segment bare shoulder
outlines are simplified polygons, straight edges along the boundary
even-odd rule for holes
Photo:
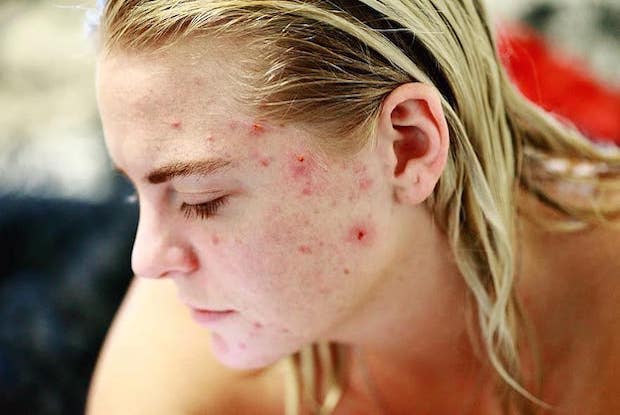
[[[275,368],[258,371],[236,371],[221,365],[212,355],[208,331],[192,321],[187,310],[176,297],[176,290],[171,280],[145,281],[135,278],[114,320],[100,354],[90,387],[87,405],[88,415],[111,414],[205,414],[209,413],[226,414],[240,413],[269,414],[283,413],[279,378]]]

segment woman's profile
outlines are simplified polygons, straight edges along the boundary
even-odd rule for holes
[[[620,321],[617,314],[620,289],[619,231],[620,151],[593,143],[525,99],[512,84],[499,62],[492,30],[482,0],[198,0],[176,1],[113,0],[100,3],[96,20],[98,44],[97,95],[108,153],[116,168],[134,183],[139,201],[140,217],[131,262],[136,277],[109,333],[93,377],[88,403],[89,414],[482,414],[620,414]]]

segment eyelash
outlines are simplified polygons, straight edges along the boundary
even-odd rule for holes
[[[228,202],[228,196],[223,196],[208,202],[194,205],[183,203],[180,209],[183,213],[186,219],[199,218],[203,220],[208,218],[216,214],[218,210]],[[129,204],[137,204],[137,194],[133,193],[125,198],[125,202]]]
[[[199,218],[204,220],[216,214],[219,208],[225,205],[228,201],[228,196],[223,196],[209,202],[193,205],[183,203],[181,207],[181,211],[183,212],[186,219]]]

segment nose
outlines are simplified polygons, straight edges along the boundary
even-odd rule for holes
[[[185,275],[189,274],[197,268],[198,261],[189,241],[185,241],[179,229],[171,224],[166,224],[154,213],[146,213],[141,209],[139,222],[134,243],[131,259],[132,269],[135,275],[148,278],[161,278],[166,276]]]

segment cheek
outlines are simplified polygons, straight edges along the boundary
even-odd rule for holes
[[[245,287],[250,288],[258,295],[278,297],[279,301],[301,303],[314,299],[318,296],[335,295],[360,275],[362,259],[370,254],[375,244],[377,236],[376,225],[371,217],[355,220],[346,217],[328,216],[324,211],[301,208],[291,214],[283,214],[280,207],[274,205],[251,235],[246,238],[238,245],[239,259],[243,266],[242,272],[247,278]],[[313,206],[310,202],[307,207]]]

